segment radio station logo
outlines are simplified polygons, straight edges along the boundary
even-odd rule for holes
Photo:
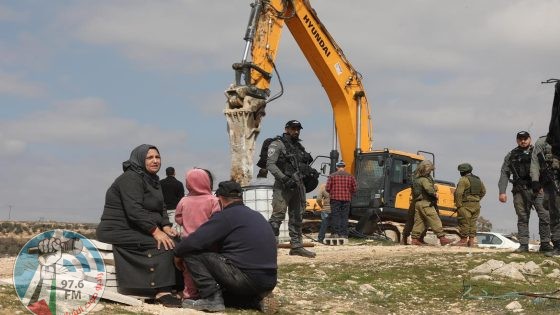
[[[100,299],[105,289],[106,279],[106,269],[101,254],[90,240],[78,233],[66,230],[51,230],[37,235],[27,242],[18,255],[15,263],[13,275],[14,285],[18,297],[25,307],[33,313],[39,315],[70,315],[85,314],[93,309]]]

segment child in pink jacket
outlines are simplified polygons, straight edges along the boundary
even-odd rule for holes
[[[191,170],[187,171],[185,180],[188,194],[180,200],[176,208],[175,220],[183,229],[182,236],[183,238],[194,232],[199,226],[209,220],[213,213],[221,210],[217,197],[212,194],[212,189],[213,179],[211,173],[204,169],[195,168]],[[193,299],[198,297],[197,289],[184,263],[183,271],[184,285],[183,294],[184,298]]]

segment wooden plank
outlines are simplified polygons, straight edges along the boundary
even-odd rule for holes
[[[103,299],[109,300],[120,303],[126,304],[132,306],[141,306],[144,302],[134,297],[121,294],[112,290],[107,290],[107,287],[101,297]]]
[[[114,265],[105,265],[106,272],[108,273],[112,273],[112,274],[116,273],[116,269]]]
[[[112,251],[112,245],[107,243],[105,243],[95,240],[90,239],[90,240],[95,247],[99,250]]]

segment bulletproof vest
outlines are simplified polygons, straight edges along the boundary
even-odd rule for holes
[[[310,154],[306,152],[304,148],[299,141],[293,141],[290,139],[288,139],[284,134],[280,139],[284,145],[286,150],[286,154],[280,154],[276,165],[278,166],[283,173],[289,176],[293,175],[297,170],[294,164],[295,162],[300,170],[300,171],[304,171],[308,168],[310,168],[309,165],[312,161],[312,158]]]
[[[524,150],[518,147],[511,151],[509,160],[510,164],[510,170],[513,175],[513,180],[514,184],[518,181],[530,181],[530,174],[531,154],[533,150],[532,145],[528,149]]]
[[[424,192],[421,183],[421,178],[425,178],[428,179],[433,185],[433,179],[429,176],[418,176],[414,181],[412,187],[412,195],[414,200],[424,200],[433,201],[433,197],[425,193]]]
[[[464,193],[464,197],[471,195],[472,196],[476,196],[480,197],[482,190],[482,183],[479,177],[471,174],[466,175],[466,176],[470,184],[470,186]]]

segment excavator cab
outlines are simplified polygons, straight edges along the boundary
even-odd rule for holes
[[[406,217],[410,193],[410,189],[412,182],[412,174],[421,160],[404,155],[396,154],[385,148],[386,150],[363,153],[357,156],[356,161],[355,177],[357,184],[357,192],[352,200],[351,209],[351,216],[358,218],[374,210],[376,214],[384,219],[395,220],[401,220]],[[406,205],[401,202],[402,197],[406,199]],[[404,207],[397,210],[397,206]]]
[[[351,203],[351,218],[358,221],[356,230],[364,234],[369,234],[377,230],[394,231],[393,235],[399,235],[398,228],[390,222],[406,222],[411,198],[411,190],[413,174],[420,162],[424,159],[423,155],[406,153],[406,152],[384,149],[384,150],[357,154],[355,168],[355,176],[357,183],[357,192]],[[454,184],[446,181],[435,180],[439,195],[438,208],[443,226],[456,226],[457,222],[453,199]],[[428,152],[422,152],[432,154]]]

